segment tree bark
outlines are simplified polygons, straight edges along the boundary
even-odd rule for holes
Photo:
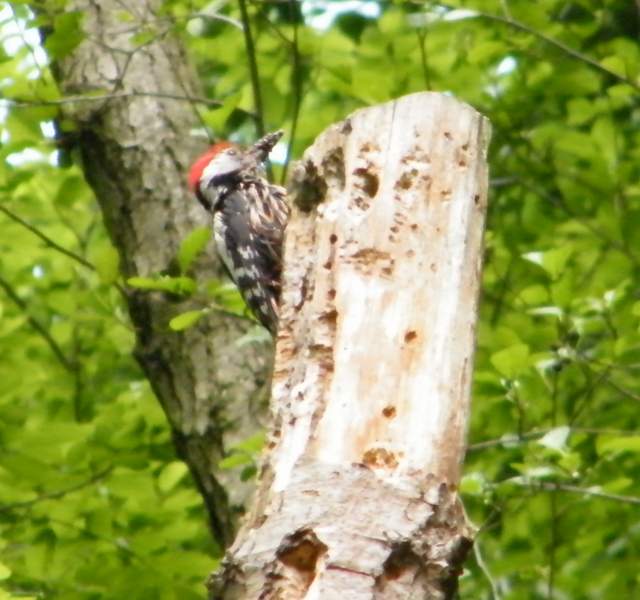
[[[200,125],[194,105],[180,98],[200,95],[180,42],[167,29],[148,42],[137,46],[133,36],[145,25],[156,23],[160,0],[73,0],[64,9],[83,11],[86,39],[67,57],[53,65],[63,95],[114,93],[115,98],[64,105],[63,116],[77,125],[77,138],[85,175],[98,198],[109,233],[120,255],[122,272],[125,277],[170,273],[175,269],[175,256],[181,240],[196,227],[210,224],[206,215],[186,189],[186,173],[192,160],[207,142],[189,133]],[[186,461],[205,500],[216,541],[224,545],[234,537],[234,504],[243,504],[248,487],[216,468],[227,447],[250,435],[258,424],[247,407],[251,398],[258,399],[267,374],[267,349],[238,351],[233,344],[245,327],[232,318],[212,315],[179,335],[167,329],[170,318],[194,306],[163,294],[131,291],[126,298],[137,336],[135,354],[168,417],[179,455]],[[202,279],[223,274],[212,247],[195,266],[195,276]]]
[[[488,121],[470,107],[442,94],[421,93],[357,112],[323,132],[293,171],[290,193],[294,209],[287,232],[283,297],[272,387],[272,426],[259,488],[252,511],[226,557],[221,572],[210,580],[211,598],[281,599],[452,598],[472,536],[456,492],[466,441],[487,187],[486,153],[490,132]]]

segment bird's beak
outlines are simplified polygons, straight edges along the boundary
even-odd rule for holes
[[[254,143],[249,150],[247,154],[253,157],[257,162],[264,162],[274,147],[283,135],[283,129],[267,134]]]

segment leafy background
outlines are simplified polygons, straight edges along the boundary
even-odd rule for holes
[[[275,177],[284,177],[287,156],[297,157],[323,128],[357,108],[423,89],[444,91],[472,104],[492,120],[491,193],[469,452],[462,487],[469,516],[480,529],[474,553],[461,580],[461,598],[632,598],[640,595],[640,444],[639,417],[640,115],[640,8],[624,0],[479,0],[466,2],[286,1],[212,2],[167,0],[155,21],[140,24],[138,44],[172,32],[181,37],[200,75],[206,96],[221,101],[221,107],[197,106],[204,126],[212,135],[250,142],[261,128],[285,128],[288,142],[276,151]],[[83,38],[81,13],[67,12],[56,17],[55,32],[42,47],[36,28],[49,24],[26,3],[0,4],[0,416],[0,598],[201,598],[203,580],[222,552],[208,533],[201,502],[184,465],[176,459],[164,417],[131,354],[134,337],[120,293],[126,285],[150,286],[149,282],[121,282],[116,253],[109,243],[96,204],[71,153],[56,145],[53,123],[62,100],[49,70],[50,61],[69,53]],[[247,475],[261,439],[259,433],[227,458],[224,464]],[[209,290],[216,303],[207,307],[243,314],[235,295],[220,283]],[[243,5],[256,41],[256,53],[248,53],[242,33]],[[205,241],[197,231],[183,246],[184,265]],[[261,92],[255,121],[256,97],[250,67],[257,67]],[[173,328],[188,327],[198,316],[193,314],[174,318]],[[254,331],[242,343],[262,343],[264,336]],[[123,9],[122,20],[136,20]]]

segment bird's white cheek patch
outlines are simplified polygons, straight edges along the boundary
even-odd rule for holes
[[[242,165],[236,156],[230,156],[224,153],[217,156],[212,160],[208,164],[203,171],[202,179],[207,187],[213,178],[223,176],[240,170]]]

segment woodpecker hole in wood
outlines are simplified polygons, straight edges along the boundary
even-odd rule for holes
[[[379,180],[376,174],[374,173],[368,168],[361,167],[355,170],[354,174],[358,179],[358,187],[360,188],[371,198],[375,197],[379,188]]]
[[[305,528],[297,531],[285,538],[276,552],[277,559],[285,566],[296,571],[302,577],[304,584],[308,587],[312,582],[316,574],[317,564],[320,558],[327,553],[328,547],[320,540],[312,529]]]
[[[393,405],[388,405],[383,408],[382,413],[384,417],[388,418],[392,418],[396,416],[396,409]]]
[[[398,461],[394,453],[384,448],[371,448],[365,452],[362,458],[362,463],[368,467],[377,468],[388,468],[392,469],[398,467]]]
[[[322,173],[327,182],[333,187],[336,187],[340,189],[344,188],[345,184],[344,153],[342,147],[336,147],[329,152],[324,158],[322,162]]]
[[[417,334],[415,330],[410,330],[405,333],[404,338],[405,343],[409,343],[413,341],[417,338]]]

